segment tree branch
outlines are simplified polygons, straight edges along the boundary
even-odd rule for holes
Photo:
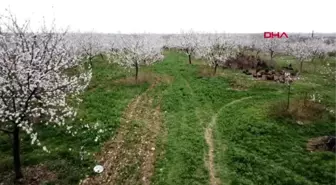
[[[4,133],[11,134],[14,132],[12,131],[7,129],[1,128],[0,127],[0,131],[3,131]]]

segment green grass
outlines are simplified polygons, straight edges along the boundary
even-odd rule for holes
[[[158,163],[154,184],[208,184],[207,170],[203,166],[204,161],[203,157],[207,149],[204,139],[204,127],[211,121],[211,116],[223,106],[235,100],[245,97],[254,97],[239,103],[227,107],[219,113],[218,121],[214,128],[216,148],[216,165],[223,184],[231,183],[236,184],[333,184],[334,180],[335,162],[334,153],[308,153],[305,149],[306,140],[313,137],[335,133],[334,120],[320,120],[320,123],[303,127],[291,124],[283,120],[274,120],[268,116],[267,110],[273,102],[286,99],[286,87],[282,84],[267,82],[254,81],[242,74],[236,74],[228,70],[222,71],[224,77],[201,78],[197,76],[197,68],[204,66],[190,66],[186,63],[187,57],[173,53],[166,58],[167,63],[155,66],[156,72],[167,73],[176,77],[174,83],[166,91],[166,95],[164,99],[164,105],[166,112],[166,122],[169,132],[166,147],[166,155]],[[312,92],[312,86],[311,81],[316,81],[320,88],[313,91],[324,95],[324,104],[334,107],[335,103],[335,86],[321,82],[322,77],[318,75],[310,76],[305,74],[306,81],[293,84],[293,97],[298,96],[305,92]],[[249,91],[236,91],[227,89],[231,82],[243,81]]]
[[[81,161],[80,149],[83,145],[83,150],[92,154],[100,149],[102,142],[113,136],[119,125],[121,115],[129,102],[138,94],[146,90],[149,84],[133,85],[114,85],[112,82],[117,79],[131,75],[118,66],[110,66],[98,59],[93,71],[94,76],[90,85],[87,91],[83,96],[83,101],[80,107],[77,118],[72,124],[77,125],[76,127],[81,127],[87,124],[91,127],[98,121],[99,125],[96,129],[80,129],[75,137],[65,133],[66,128],[57,128],[41,126],[38,131],[38,136],[42,144],[52,151],[50,154],[43,152],[40,147],[30,145],[30,138],[26,136],[23,137],[21,148],[23,166],[27,166],[42,163],[48,166],[49,169],[59,174],[58,180],[54,183],[63,184],[77,184],[80,179],[86,174],[90,174],[95,164],[92,156],[86,156]],[[0,172],[6,172],[12,169],[12,161],[10,144],[7,135],[0,135]],[[98,142],[94,141],[97,135],[101,136]],[[97,134],[99,129],[103,129],[104,133]]]
[[[157,143],[158,151],[163,153],[157,158],[152,184],[165,185],[202,185],[209,184],[209,171],[205,165],[205,161],[208,149],[204,136],[205,129],[211,121],[212,117],[217,113],[218,117],[213,129],[215,152],[215,167],[222,184],[250,184],[312,185],[319,184],[330,185],[335,183],[335,154],[328,152],[310,153],[305,150],[307,140],[313,137],[334,134],[335,130],[334,120],[329,116],[317,121],[313,124],[301,126],[293,123],[293,120],[276,119],[269,116],[269,112],[276,101],[286,101],[286,87],[282,84],[254,80],[238,71],[218,69],[218,76],[210,77],[203,77],[198,72],[205,67],[199,59],[189,66],[187,56],[174,52],[167,52],[164,61],[139,70],[143,72],[170,76],[174,79],[169,83],[163,83],[158,85],[150,96],[162,96],[161,109],[164,115],[164,126],[167,134],[162,134]],[[79,150],[82,145],[90,153],[97,152],[104,141],[113,136],[119,125],[121,115],[127,104],[137,95],[145,91],[149,84],[145,83],[137,85],[113,84],[112,81],[130,76],[131,74],[114,65],[109,65],[98,59],[94,68],[94,76],[89,88],[83,96],[84,100],[80,108],[79,114],[74,124],[92,124],[99,122],[99,128],[104,130],[98,143],[94,142],[96,135],[94,130],[86,133],[81,132],[75,137],[64,134],[60,128],[40,128],[40,138],[43,144],[54,150],[51,154],[43,153],[40,149],[29,144],[29,139],[25,138],[22,145],[22,156],[25,166],[41,163],[45,164],[59,175],[57,183],[64,184],[75,184],[86,174],[90,174],[95,164],[92,155],[80,161]],[[321,94],[323,104],[329,107],[335,107],[335,78],[310,70],[313,64],[305,63],[304,68],[303,79],[293,83],[291,99],[302,96],[307,92]],[[11,152],[6,135],[0,135],[0,173],[11,169]],[[280,56],[275,59],[281,65],[291,57]],[[238,92],[230,87],[238,84],[246,89]],[[330,59],[330,64],[335,67],[335,61]],[[251,98],[235,101],[247,97]],[[68,150],[73,147],[73,151]]]

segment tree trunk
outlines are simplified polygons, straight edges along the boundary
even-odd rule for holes
[[[93,68],[93,61],[92,63],[93,57],[90,57],[89,60],[90,66],[92,70]]]
[[[270,51],[271,61],[273,61],[274,53],[274,51]]]
[[[314,73],[316,73],[317,65],[316,61],[314,61],[314,56],[311,60],[311,64],[312,62],[314,66]]]
[[[256,59],[259,55],[260,51],[257,51],[256,55]]]
[[[308,98],[308,94],[309,93],[305,92],[304,105],[304,107],[306,107],[306,103]]]
[[[16,126],[13,133],[13,141],[12,145],[13,151],[13,159],[15,175],[17,180],[22,178],[23,176],[21,170],[20,150],[20,143],[19,132],[19,128]]]
[[[217,70],[218,64],[216,63],[214,67],[214,70],[213,75],[215,75]]]
[[[287,112],[289,110],[290,100],[290,91],[291,87],[292,86],[288,85],[288,91],[287,104]]]
[[[100,54],[101,59],[104,60],[104,55],[102,54]]]
[[[300,61],[300,72],[302,75],[303,65],[303,61]]]
[[[191,64],[191,54],[188,54],[189,64]]]
[[[138,81],[138,73],[139,69],[138,62],[135,62],[135,71],[136,69],[135,78],[136,84]]]

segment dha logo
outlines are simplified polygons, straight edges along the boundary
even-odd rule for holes
[[[288,36],[286,32],[281,32],[283,33],[277,32],[264,32],[264,38],[275,38],[273,37],[280,38],[284,37],[288,38]]]

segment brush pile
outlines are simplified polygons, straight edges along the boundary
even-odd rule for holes
[[[274,65],[269,64],[272,62],[260,59],[260,57],[257,57],[240,53],[235,57],[233,58],[229,58],[225,63],[224,68],[226,68],[237,69],[242,70],[243,73],[247,75],[252,75],[254,78],[262,80],[268,80],[283,83],[285,82],[285,73],[290,73],[292,77],[292,79],[296,79],[297,74],[296,70],[294,70],[291,64],[287,66],[280,69],[275,69]]]

